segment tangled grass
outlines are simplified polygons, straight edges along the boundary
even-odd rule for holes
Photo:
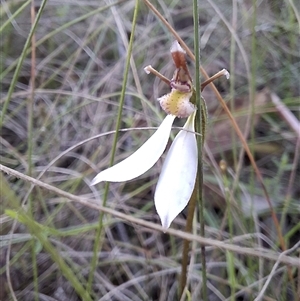
[[[137,180],[126,183],[112,183],[105,196],[105,184],[89,187],[90,180],[101,170],[108,167],[112,150],[130,37],[132,32],[135,1],[1,1],[1,62],[0,67],[1,91],[1,166],[0,183],[1,211],[0,300],[121,300],[177,300],[184,238],[191,240],[188,273],[188,284],[181,300],[201,300],[202,285],[201,244],[206,246],[208,300],[300,300],[300,268],[299,251],[300,229],[299,98],[300,58],[300,8],[296,1],[200,1],[200,26],[201,66],[211,75],[223,68],[230,70],[231,80],[220,79],[215,84],[243,132],[258,166],[278,220],[285,245],[283,249],[260,184],[238,138],[212,89],[206,88],[202,94],[208,104],[209,118],[204,158],[204,218],[206,237],[199,236],[199,220],[195,217],[192,234],[183,232],[186,220],[185,210],[173,223],[171,229],[164,234],[153,206],[153,192],[161,167],[162,161]],[[139,147],[160,123],[164,116],[156,100],[170,88],[153,76],[145,74],[143,68],[150,64],[167,77],[172,78],[173,69],[169,48],[174,38],[163,22],[141,1],[134,32],[131,63],[126,86],[120,132],[114,161],[118,162]],[[194,43],[191,1],[157,1],[152,3],[192,50]],[[94,245],[95,236],[100,226],[103,230],[98,245]],[[195,74],[193,61],[189,60],[190,70]],[[182,126],[183,120],[177,120],[176,126]],[[32,28],[40,11],[40,18]],[[106,208],[101,202],[107,198]],[[99,214],[104,215],[99,225]],[[98,256],[94,262],[95,249]]]

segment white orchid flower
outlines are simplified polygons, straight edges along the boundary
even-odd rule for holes
[[[194,122],[196,114],[196,106],[190,102],[193,91],[192,81],[185,60],[185,52],[180,46],[176,40],[171,47],[171,52],[176,68],[172,80],[162,79],[169,83],[171,87],[171,92],[158,99],[161,106],[168,115],[165,118],[157,130],[140,148],[127,158],[115,165],[101,172],[92,180],[90,185],[94,185],[103,181],[118,182],[129,181],[143,174],[147,171],[156,163],[163,153],[166,147],[169,138],[172,125],[176,117],[183,118],[188,118],[183,128],[178,134],[174,140],[167,155],[162,168],[154,195],[155,206],[164,228],[168,228],[177,215],[183,210],[189,201],[195,185],[197,169],[198,153],[196,139],[194,129]],[[150,65],[144,69],[148,73],[154,70]]]
[[[173,122],[176,117],[188,119],[183,128],[178,134],[172,144],[163,165],[154,196],[155,202],[155,206],[164,228],[168,228],[174,219],[186,206],[190,198],[194,188],[197,169],[197,147],[194,129],[194,121],[196,113],[196,106],[189,101],[192,95],[192,85],[189,73],[187,69],[185,58],[185,52],[176,41],[171,48],[171,52],[176,68],[173,78],[170,82],[171,92],[158,99],[161,106],[168,115],[165,118],[157,130],[140,148],[127,158],[115,165],[101,172],[92,180],[91,185],[94,185],[102,181],[118,182],[129,181],[143,174],[147,171],[156,163],[163,153],[166,147],[170,134]]]

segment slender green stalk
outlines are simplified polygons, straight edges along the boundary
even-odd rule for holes
[[[114,162],[115,153],[117,144],[118,134],[121,124],[123,107],[125,98],[126,87],[130,65],[130,61],[132,52],[134,36],[136,26],[139,7],[139,0],[136,0],[133,18],[132,27],[128,48],[126,63],[124,73],[121,93],[120,98],[118,114],[116,124],[116,130],[115,134],[111,153],[110,166],[112,166]],[[103,222],[104,212],[101,212],[99,216],[99,225],[96,232],[93,253],[93,257],[91,263],[91,267],[88,279],[87,291],[90,292],[94,276],[94,274],[98,261],[98,253],[102,246],[102,241],[101,239],[103,235]],[[105,186],[102,206],[106,207],[107,198],[108,194],[109,186],[108,181]]]
[[[299,161],[300,155],[300,136],[298,136],[296,145],[295,150],[293,162],[292,164],[293,168],[290,175],[286,194],[283,207],[281,220],[280,223],[281,227],[284,227],[286,220],[288,210],[292,201],[292,191],[293,187],[295,184],[297,169],[296,167]],[[286,237],[287,233],[285,236]]]
[[[251,71],[250,82],[250,96],[249,94],[250,102],[250,116],[251,120],[250,131],[250,139],[251,141],[250,146],[250,150],[254,158],[255,156],[254,152],[255,136],[255,105],[256,83],[257,56],[256,49],[256,30],[255,30],[257,19],[256,21],[257,13],[257,0],[252,0],[253,9],[251,29],[252,34],[251,37],[251,63],[250,67]],[[252,200],[255,194],[255,173],[254,168],[251,168],[250,177],[250,193]],[[254,267],[255,265],[253,260],[250,257],[247,261],[249,266],[249,274],[254,273]],[[264,264],[262,259],[259,259],[259,275],[263,275],[263,268]],[[251,218],[248,224],[249,231],[252,232],[255,227],[254,222]],[[261,289],[262,284],[260,280],[259,285],[259,289]]]
[[[35,91],[35,71],[36,53],[35,40],[36,42],[34,31],[31,40],[32,47],[31,58],[31,78],[30,89],[31,91],[28,99],[27,100],[28,124],[27,145],[28,169],[28,175],[32,177],[33,164],[32,159],[34,139],[33,138],[33,111]],[[35,239],[31,239],[31,246],[32,266],[33,274],[34,296],[34,300],[38,301],[38,273],[36,253],[36,243]],[[30,217],[34,219],[34,208],[33,204],[32,195],[29,195],[29,213]],[[36,1],[32,0],[31,5],[31,23],[33,27],[35,20],[35,2]]]
[[[235,38],[237,23],[237,0],[232,0],[232,28],[234,32],[235,33],[231,35],[230,56],[230,109],[233,114],[234,114],[235,110],[235,62],[236,46],[236,42]],[[232,150],[233,159],[235,170],[237,167],[237,151],[236,136],[234,128],[231,128]]]
[[[0,34],[2,34],[2,32],[5,28],[7,25],[11,24],[11,23],[25,8],[26,7],[30,4],[32,0],[29,0],[27,1],[14,12],[6,21],[2,23],[2,25],[0,27]]]
[[[8,106],[12,96],[12,94],[16,85],[19,74],[24,60],[27,54],[27,51],[30,45],[32,37],[35,31],[46,4],[48,0],[43,0],[41,4],[35,20],[32,26],[29,34],[26,41],[21,54],[15,71],[8,91],[7,97],[4,103],[0,119],[0,128],[2,128],[3,123]]]
[[[232,239],[234,234],[233,231],[233,222],[231,210],[230,196],[230,192],[229,181],[227,175],[227,167],[225,162],[221,160],[221,169],[223,176],[223,183],[227,208],[228,224],[230,237],[230,241],[232,244]],[[230,295],[230,299],[231,301],[235,301],[235,296],[236,280],[234,262],[234,256],[233,252],[227,251],[226,252],[227,264],[227,268],[229,279],[230,286],[231,290]]]
[[[187,271],[189,255],[189,251],[190,241],[185,239],[183,242],[183,246],[182,257],[181,265],[180,286],[179,296],[181,299],[181,297],[184,292],[187,280]],[[188,212],[186,224],[185,229],[186,232],[192,233],[193,219],[197,201],[198,189],[198,180],[196,177],[196,181],[194,189],[188,205]]]
[[[257,0],[253,0],[253,6],[254,10],[253,13],[252,25],[251,32],[252,30],[251,47],[251,66],[250,91],[251,113],[250,111],[251,117],[251,140],[250,149],[253,156],[254,157],[255,156],[254,151],[255,134],[254,132],[255,126],[254,122],[255,114],[255,104],[256,82],[256,68],[257,70],[256,61],[256,55],[257,57],[256,48],[256,35],[255,28],[256,24],[257,4]],[[251,169],[251,177],[250,181],[251,191],[251,196],[255,195],[254,194],[254,171],[255,170]]]
[[[198,112],[198,122],[196,122],[196,131],[202,135],[197,136],[198,154],[198,166],[197,177],[199,182],[198,186],[199,208],[200,230],[200,235],[205,238],[204,210],[203,191],[203,163],[202,159],[203,155],[202,151],[204,134],[203,130],[205,130],[203,126],[206,121],[207,120],[203,120],[202,111],[203,113],[203,106],[206,105],[202,103],[201,96],[200,73],[200,54],[199,31],[199,21],[198,0],[193,0],[193,8],[194,30],[194,42],[195,64],[196,72],[195,77],[196,101]],[[207,290],[207,284],[206,266],[205,249],[205,245],[201,244],[201,249],[202,276],[202,298],[204,301],[208,301]]]

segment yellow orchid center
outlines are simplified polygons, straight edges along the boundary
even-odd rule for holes
[[[163,96],[159,98],[158,99],[163,110],[168,114],[174,115],[180,118],[186,118],[192,114],[196,109],[195,105],[194,105],[189,101],[192,95],[192,92],[182,92],[176,89],[172,89],[170,93]]]

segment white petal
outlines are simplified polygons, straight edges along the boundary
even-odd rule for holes
[[[196,139],[195,134],[193,133],[182,130],[178,134],[173,142],[165,160],[157,185],[154,197],[156,210],[161,220],[162,225],[164,228],[168,228],[174,219],[186,206],[192,194],[194,187],[196,178],[198,155]],[[194,131],[194,121],[196,113],[195,111],[188,119],[184,127],[185,130]]]
[[[175,116],[167,115],[157,130],[140,148],[127,158],[115,165],[99,173],[92,181],[90,185],[94,185],[102,181],[119,182],[127,181],[137,177],[141,175],[151,168],[158,160],[164,151],[168,141],[171,129]]]

